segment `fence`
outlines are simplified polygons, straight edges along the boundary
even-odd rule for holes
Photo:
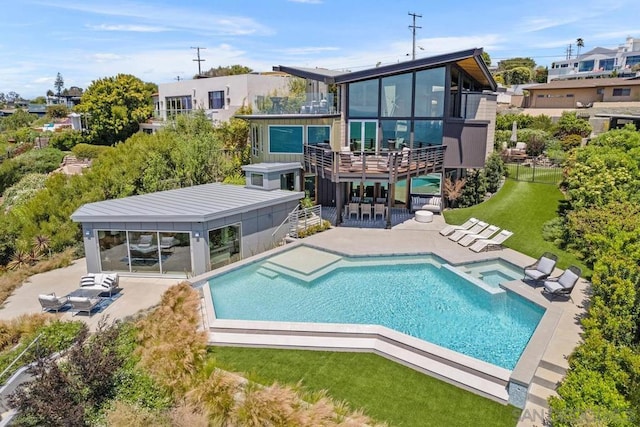
[[[506,161],[505,164],[508,178],[518,181],[523,181],[556,185],[563,180],[563,170],[561,166],[556,164],[545,158],[543,159],[532,157],[515,161]]]

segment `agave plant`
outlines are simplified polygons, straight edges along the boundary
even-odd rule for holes
[[[31,262],[31,257],[29,253],[21,250],[17,250],[7,265],[7,270],[17,270],[29,266]]]
[[[50,239],[48,236],[44,235],[38,235],[34,237],[33,244],[33,251],[37,253],[42,254],[46,253],[48,251],[50,256]]]

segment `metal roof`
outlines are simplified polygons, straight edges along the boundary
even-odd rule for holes
[[[334,84],[345,83],[406,72],[418,69],[429,68],[450,63],[456,63],[474,78],[492,90],[495,90],[497,86],[490,73],[487,66],[482,59],[483,50],[478,48],[468,50],[428,57],[352,72],[341,72],[324,69],[319,69],[283,66],[273,66],[274,71],[282,71],[296,76],[314,80],[322,81],[328,84]]]
[[[275,190],[271,191],[247,188],[243,186],[217,183],[201,185],[183,188],[86,204],[81,207],[71,215],[71,219],[76,222],[204,222],[236,214],[243,213],[291,201],[296,201],[304,197],[304,192],[294,192],[283,190]]]
[[[257,172],[281,172],[293,170],[302,169],[302,164],[299,162],[279,163],[277,162],[264,162],[262,163],[257,163],[241,166],[242,170],[246,171]]]

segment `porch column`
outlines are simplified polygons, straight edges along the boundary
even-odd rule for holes
[[[392,207],[392,197],[395,193],[395,184],[389,183],[388,185],[387,198],[387,202],[386,223],[386,229],[390,229],[392,225],[391,219],[392,215],[391,211]]]
[[[344,186],[341,182],[336,182],[336,216],[335,225],[336,227],[340,225],[342,221],[343,202],[344,196]]]

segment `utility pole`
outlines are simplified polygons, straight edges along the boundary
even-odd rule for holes
[[[572,44],[569,44],[567,49],[566,52],[566,59],[568,60],[572,58]]]
[[[408,15],[413,17],[413,24],[408,27],[413,30],[412,31],[413,38],[412,49],[412,60],[415,60],[416,54],[416,29],[420,29],[423,27],[419,26],[416,26],[416,18],[422,18],[422,15],[417,14],[415,13],[409,12]]]
[[[207,48],[201,47],[191,47],[191,49],[193,49],[197,50],[197,59],[193,59],[193,61],[198,62],[198,76],[201,76],[201,62],[204,62],[205,60],[206,59],[201,59],[200,55],[200,51],[201,49],[203,50]]]

